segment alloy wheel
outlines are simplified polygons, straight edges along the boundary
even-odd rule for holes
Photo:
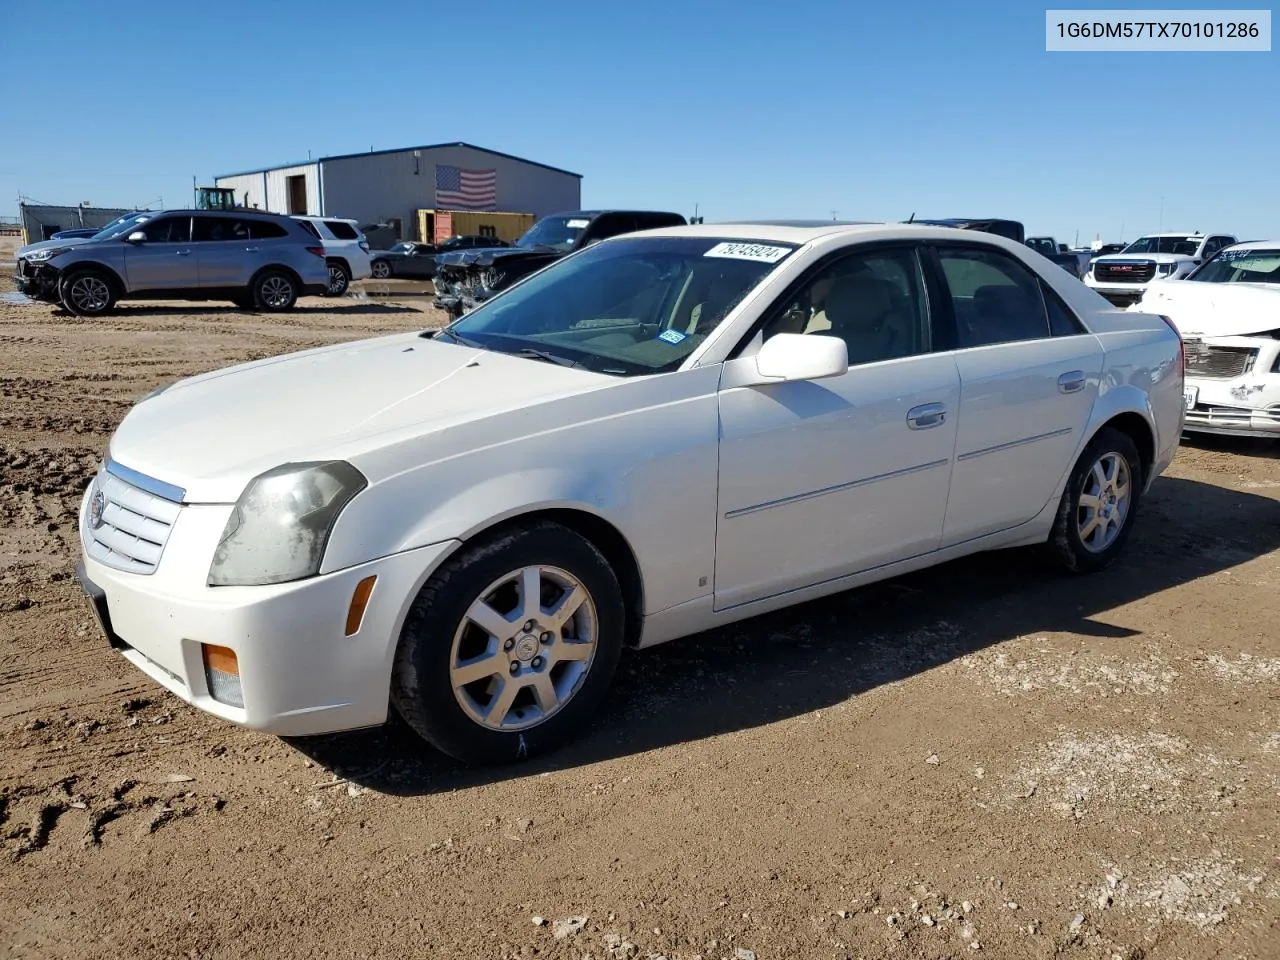
[[[260,289],[260,296],[265,305],[272,308],[283,308],[289,304],[293,296],[293,288],[291,284],[286,278],[279,276],[271,276],[264,281]]]
[[[1120,534],[1127,520],[1132,500],[1132,479],[1128,462],[1120,453],[1108,452],[1099,457],[1085,477],[1083,488],[1078,501],[1077,518],[1077,530],[1082,545],[1090,552],[1099,553],[1109,548]]]
[[[106,282],[100,277],[93,275],[80,276],[71,284],[68,295],[75,307],[85,313],[96,313],[104,310],[110,301],[110,290]]]
[[[592,664],[597,647],[599,620],[594,601],[582,581],[563,569],[550,566],[530,566],[514,570],[492,582],[469,606],[454,635],[449,662],[450,685],[460,706],[470,719],[488,729],[503,732],[524,730],[546,721],[566,705],[580,689]]]

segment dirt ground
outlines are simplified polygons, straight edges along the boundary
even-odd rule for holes
[[[148,308],[85,322],[43,306],[0,304],[0,903],[0,944],[10,957],[246,958],[250,957],[857,958],[1263,958],[1280,956],[1280,452],[1248,443],[1189,443],[1144,504],[1127,557],[1106,575],[1064,580],[1028,552],[986,555],[629,656],[607,709],[578,744],[526,767],[467,771],[421,747],[399,727],[291,743],[234,728],[182,705],[106,647],[72,578],[76,505],[114,426],[138,396],[179,376],[289,350],[435,323],[410,300],[311,301],[281,320],[199,305]]]

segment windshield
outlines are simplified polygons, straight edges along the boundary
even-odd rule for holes
[[[794,245],[697,237],[622,238],[595,245],[559,261],[494,298],[445,329],[440,337],[501,352],[522,354],[621,376],[650,374],[676,369],[717,326],[727,314],[795,249]]]
[[[590,221],[587,217],[547,217],[537,222],[515,242],[517,247],[549,246],[565,252],[572,249]]]
[[[1203,238],[1198,236],[1149,236],[1142,237],[1125,247],[1122,253],[1170,254],[1175,255],[1194,256],[1198,251]]]
[[[110,223],[89,239],[94,240],[104,240],[120,235],[130,228],[147,221],[152,217],[150,213],[137,213],[122,217]]]
[[[1222,252],[1188,276],[1188,280],[1215,283],[1239,283],[1237,282],[1280,284],[1280,248],[1264,249],[1229,249]]]
[[[415,249],[415,244],[411,242],[404,242],[393,245],[388,252],[410,253]]]
[[[1050,240],[1042,238],[1029,238],[1026,242],[1027,246],[1043,254],[1055,254],[1058,252],[1054,243]]]

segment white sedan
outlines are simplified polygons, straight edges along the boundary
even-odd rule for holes
[[[1187,431],[1280,439],[1280,241],[1261,241],[1232,245],[1183,280],[1153,283],[1133,310],[1157,312],[1170,317],[1184,338],[1186,357],[1186,425]]]
[[[572,736],[604,698],[624,647],[643,647],[979,551],[1041,543],[1072,572],[1101,569],[1125,546],[1143,493],[1174,457],[1184,420],[1180,338],[1162,316],[1122,312],[1024,246],[984,233],[906,225],[750,223],[676,227],[605,240],[543,269],[441,331],[396,335],[263,360],[183,380],[144,399],[124,418],[81,505],[81,579],[113,647],[179,697],[228,720],[288,736],[380,725],[392,704],[414,730],[449,755],[477,762],[523,758]]]

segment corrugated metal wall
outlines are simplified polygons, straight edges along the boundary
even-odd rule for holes
[[[321,201],[319,164],[315,162],[263,172],[216,178],[216,186],[234,189],[236,203],[274,213],[290,213],[289,204],[288,181],[291,176],[305,176],[306,192],[306,211],[298,211],[315,215],[321,213]]]
[[[25,242],[30,243],[46,239],[49,234],[67,229],[100,227],[132,211],[127,209],[47,205],[22,203],[19,207],[19,219],[21,223]]]
[[[233,189],[236,203],[247,207],[268,210],[266,189],[267,173],[251,173],[238,176],[217,178],[215,185]]]
[[[363,223],[383,222],[397,217],[402,225],[402,236],[411,237],[416,233],[416,210],[435,208],[435,163],[474,169],[495,169],[496,177],[497,210],[530,212],[539,217],[558,211],[579,209],[581,202],[581,179],[575,176],[465,147],[447,147],[421,151],[416,159],[412,150],[321,161],[325,215],[353,218]]]

